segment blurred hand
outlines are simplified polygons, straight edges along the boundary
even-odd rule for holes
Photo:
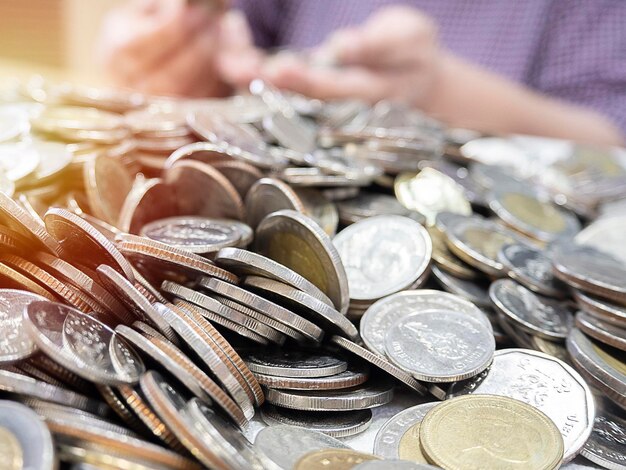
[[[441,69],[440,65],[444,55],[439,47],[436,27],[432,20],[417,10],[407,7],[389,7],[373,15],[361,27],[338,30],[313,54],[326,59],[333,58],[339,67],[316,67],[292,55],[278,56],[263,65],[261,76],[275,85],[313,97],[325,99],[358,98],[371,102],[375,102],[384,99],[400,100],[415,106],[426,108]]]
[[[134,0],[110,12],[104,23],[99,45],[100,58],[115,84],[133,88],[148,93],[193,96],[222,96],[229,92],[228,82],[233,81],[233,77],[226,77],[226,81],[222,79],[220,71],[224,56],[237,55],[242,57],[255,56],[259,53],[253,48],[249,29],[245,20],[237,11],[224,14],[214,14],[201,4],[188,5],[187,0]],[[228,72],[238,78],[237,68]]]

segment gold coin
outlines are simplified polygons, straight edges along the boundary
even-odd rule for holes
[[[382,460],[374,455],[359,452],[349,449],[332,449],[328,448],[308,453],[299,459],[294,466],[294,470],[348,470],[363,462],[373,460]]]
[[[2,468],[9,470],[21,470],[23,467],[23,450],[17,438],[11,431],[0,425],[0,456],[2,456]]]
[[[466,470],[492,468],[513,470],[550,469],[558,468],[563,458],[564,448],[563,438],[555,424],[544,414],[532,406],[512,398],[487,395],[468,395],[446,401],[430,410],[421,423],[420,440],[424,454],[431,463],[450,470]]]
[[[422,451],[420,441],[420,437],[421,421],[420,421],[409,428],[404,434],[400,440],[398,451],[398,456],[400,459],[407,460],[419,463],[429,463]]]

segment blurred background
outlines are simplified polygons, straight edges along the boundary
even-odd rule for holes
[[[125,0],[0,0],[0,75],[4,78],[11,76],[26,77],[35,73],[41,73],[51,78],[87,81],[91,83],[98,83],[98,71],[93,59],[93,52],[102,17],[108,10]]]

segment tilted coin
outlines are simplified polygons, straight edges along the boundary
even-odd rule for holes
[[[588,379],[591,384],[600,390],[609,398],[624,409],[626,409],[626,360],[623,352],[599,344],[588,338],[578,329],[573,329],[567,340],[567,348],[574,363],[579,370]]]
[[[517,244],[503,246],[498,255],[498,259],[504,266],[507,271],[509,276],[518,282],[536,293],[552,297],[561,298],[567,295],[566,286],[560,281],[556,279],[552,271],[552,262],[543,252],[539,250],[526,245]]]
[[[332,336],[330,341],[344,350],[364,360],[398,380],[412,389],[423,395],[426,391],[426,387],[416,380],[409,374],[388,361],[384,356],[380,356],[345,338],[338,336]]]
[[[452,252],[469,264],[489,275],[498,276],[503,276],[504,267],[498,259],[498,254],[502,246],[519,242],[520,238],[516,234],[492,221],[475,218],[460,219],[452,223],[446,231],[448,246]]]
[[[311,295],[321,301],[329,305],[333,305],[326,295],[317,287],[308,280],[299,274],[285,266],[273,260],[256,253],[236,248],[222,248],[215,256],[214,261],[219,265],[231,271],[240,276],[245,275],[252,275],[270,278],[284,283],[301,290]]]
[[[603,322],[580,310],[576,315],[576,326],[584,333],[598,341],[626,352],[626,328],[621,328],[608,323]]]
[[[296,462],[304,455],[312,451],[328,448],[344,449],[349,447],[342,442],[325,434],[296,426],[286,425],[275,425],[263,429],[257,434],[254,445],[263,452],[281,468],[285,470],[292,469]]]
[[[49,430],[36,413],[26,406],[3,399],[0,403],[0,454],[3,458],[3,465],[8,470],[32,469],[37,470],[54,470],[58,464],[53,439]]]
[[[626,420],[614,415],[605,409],[600,409],[596,416],[592,433],[590,437],[581,451],[581,454],[589,460],[605,468],[609,469],[622,470],[626,469],[626,456],[623,451],[626,441]]]
[[[255,373],[255,376],[261,385],[272,388],[296,390],[336,390],[354,387],[363,384],[369,377],[367,369],[353,367],[343,372],[334,375],[323,377],[300,377],[296,378],[284,377]]]
[[[537,408],[553,420],[563,436],[565,446],[564,461],[568,462],[576,456],[590,435],[595,414],[595,404],[589,387],[577,371],[560,360],[542,353],[523,349],[505,349],[496,352],[493,362],[487,374],[467,383],[452,387],[451,394],[466,393],[496,395],[510,397],[524,402]]]
[[[308,411],[342,411],[372,408],[388,403],[393,398],[393,389],[390,382],[380,381],[375,384],[366,384],[348,389],[336,390],[309,390],[305,391],[265,388],[266,402],[282,407]]]
[[[396,414],[384,423],[376,435],[374,443],[373,453],[386,459],[395,459],[399,458],[409,460],[415,462],[427,463],[426,458],[422,455],[419,439],[420,424],[426,413],[440,402],[432,402],[417,405],[406,409]]]
[[[37,349],[36,345],[30,338],[27,332],[23,327],[23,313],[26,306],[35,301],[41,301],[46,299],[35,294],[25,291],[10,289],[0,289],[0,336],[0,363],[6,364],[18,361],[32,355]]]
[[[55,302],[59,299],[48,290],[43,288],[40,284],[27,277],[20,272],[5,264],[0,262],[0,278],[4,287],[6,287],[18,290],[24,290],[35,294]]]
[[[309,412],[278,407],[271,405],[266,405],[261,411],[261,415],[264,422],[269,426],[281,424],[286,425],[296,426],[314,431],[321,432],[332,437],[348,437],[362,432],[372,423],[372,412],[368,409],[365,410],[325,412],[325,413],[317,411]]]
[[[252,372],[275,376],[295,378],[298,377],[325,377],[344,372],[349,367],[346,361],[328,354],[318,353],[314,351],[291,350],[280,350],[274,352],[252,353],[245,356],[245,361]]]
[[[133,179],[128,170],[119,159],[109,157],[105,155],[99,155],[94,158],[88,160],[83,167],[84,180],[88,202],[94,216],[116,226],[125,200],[133,185]]]
[[[394,184],[394,190],[397,198],[406,208],[418,211],[425,216],[429,225],[434,225],[437,213],[444,211],[468,215],[472,213],[471,207],[465,196],[463,188],[451,178],[433,168],[426,168],[417,174],[404,173],[398,176]]]
[[[513,228],[531,237],[543,242],[549,242],[559,238],[570,237],[576,234],[580,229],[580,223],[574,214],[534,195],[513,191],[497,191],[490,197],[490,207],[500,219]]]
[[[159,178],[154,178],[146,179],[142,176],[138,175],[120,210],[119,219],[116,225],[123,232],[128,233],[137,234],[143,226],[152,221],[164,218],[178,215],[180,213],[176,199],[171,197],[171,188],[167,185]]]
[[[360,332],[364,342],[371,351],[381,356],[385,357],[384,340],[386,331],[399,319],[412,313],[428,310],[453,310],[478,319],[490,326],[489,320],[480,309],[470,302],[458,296],[440,291],[428,289],[405,291],[381,299],[368,308],[361,320],[360,327]]]
[[[379,460],[379,458],[371,454],[367,454],[347,449],[324,449],[307,454],[299,459],[294,466],[294,470],[320,470],[324,469],[341,470],[347,470],[351,469],[356,465],[366,461]]]
[[[225,247],[237,246],[245,235],[251,234],[250,229],[241,222],[190,216],[183,216],[156,220],[143,226],[139,235],[194,253],[201,254],[213,253]]]
[[[446,244],[445,239],[445,234],[437,226],[432,226],[427,229],[432,242],[432,257],[437,266],[451,274],[461,278],[471,280],[477,278],[477,274],[474,269],[459,258],[451,253]]]
[[[578,290],[574,290],[574,298],[581,309],[600,320],[614,325],[619,327],[626,328],[626,308],[606,301],[597,297],[590,295]]]
[[[259,225],[256,236],[255,245],[258,252],[284,265],[298,273],[314,284],[332,300],[336,308],[342,313],[346,312],[349,304],[349,295],[347,278],[340,257],[331,241],[323,230],[309,218],[294,211],[278,211],[266,217]]]
[[[120,384],[135,384],[145,369],[139,356],[111,329],[91,316],[84,314],[73,308],[47,301],[37,301],[28,305],[24,312],[24,324],[31,338],[43,352],[65,367],[79,376],[94,382],[113,385]]]
[[[433,310],[411,314],[403,317],[394,323],[385,334],[385,350],[390,361],[420,380],[431,382],[449,382],[461,380],[477,375],[490,365],[495,351],[495,341],[491,330],[483,322],[459,312],[446,310]]]
[[[432,251],[432,244],[427,232],[419,223],[404,217],[391,215],[372,217],[356,223],[341,231],[332,241],[342,260],[348,279],[350,299],[359,300],[374,300],[405,289],[412,285],[424,272],[429,267]]]
[[[359,337],[358,331],[352,323],[343,315],[333,308],[302,291],[274,280],[263,278],[256,276],[247,276],[243,282],[244,286],[256,291],[262,293],[278,303],[289,307],[320,326],[324,329],[340,335],[345,336],[353,340]]]
[[[445,468],[455,469],[482,468],[556,469],[560,466],[564,451],[563,439],[558,429],[549,417],[534,407],[520,401],[506,397],[472,395],[449,400],[438,405],[428,412],[421,423],[420,440],[424,452],[432,462]]]
[[[237,190],[244,201],[247,194],[252,186],[263,177],[263,173],[255,167],[247,163],[240,161],[233,160],[231,161],[218,161],[212,164],[219,171],[230,181]]]
[[[487,308],[491,307],[491,302],[488,293],[488,284],[486,284],[484,279],[469,280],[456,277],[448,273],[436,266],[432,266],[431,270],[434,278],[443,289],[450,293],[461,297],[470,301],[476,305],[483,308]]]
[[[304,204],[292,188],[287,184],[279,180],[272,178],[263,178],[256,182],[247,193],[245,201],[247,217],[246,221],[255,230],[263,218],[274,212],[285,209],[294,210],[304,214]]]
[[[553,340],[565,339],[573,325],[573,316],[571,310],[564,304],[535,294],[523,286],[509,279],[501,279],[491,284],[489,291],[490,297],[497,309],[510,318],[517,325],[529,333]]]

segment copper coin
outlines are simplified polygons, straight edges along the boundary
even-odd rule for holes
[[[58,298],[47,290],[43,288],[38,284],[6,264],[0,262],[0,286],[8,288],[22,289],[33,293],[55,302],[59,300]]]

